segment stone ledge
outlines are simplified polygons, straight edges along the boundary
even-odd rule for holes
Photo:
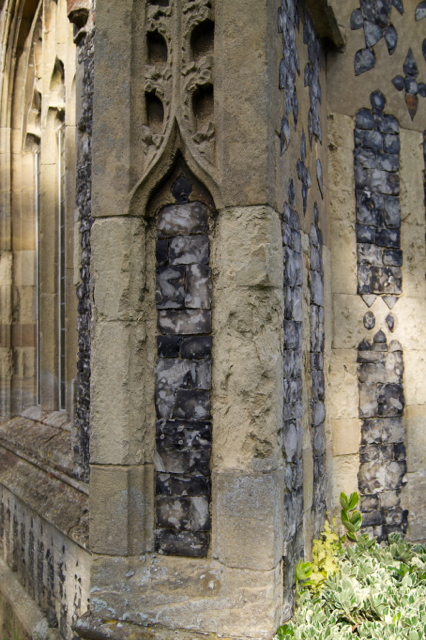
[[[83,640],[170,640],[171,636],[175,640],[218,640],[218,635],[211,633],[207,633],[193,632],[181,629],[172,629],[159,625],[152,625],[146,627],[132,623],[124,622],[116,620],[108,620],[97,617],[90,610],[76,621],[73,627],[73,631]],[[233,640],[240,640],[233,636]],[[228,640],[226,637],[221,640]]]
[[[19,457],[0,445],[0,483],[14,495],[62,533],[84,549],[89,550],[88,496],[55,477],[50,473]]]
[[[13,573],[0,558],[0,597],[10,609],[13,616],[26,634],[33,640],[62,640],[58,630],[49,628],[47,620],[40,609],[26,592]]]

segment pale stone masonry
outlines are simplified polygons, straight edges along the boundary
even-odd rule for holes
[[[16,599],[11,607],[29,636],[60,640],[119,640],[148,638],[268,640],[295,609],[295,564],[311,557],[312,543],[328,519],[339,512],[339,493],[359,490],[365,530],[384,540],[395,530],[415,542],[426,538],[426,248],[425,244],[426,10],[419,0],[119,0],[4,0],[0,2],[0,408],[0,602],[24,589],[35,605],[30,616]]]

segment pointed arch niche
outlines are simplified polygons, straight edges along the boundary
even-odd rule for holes
[[[212,410],[212,278],[210,262],[211,239],[214,230],[215,210],[211,195],[188,168],[182,157],[178,155],[173,171],[151,199],[148,210],[151,241],[155,248],[155,271],[152,275],[150,289],[155,292],[155,378],[154,382],[155,426],[155,447],[153,453],[155,480],[155,548],[159,554],[193,557],[205,557],[209,551],[211,528],[210,501],[211,492]]]

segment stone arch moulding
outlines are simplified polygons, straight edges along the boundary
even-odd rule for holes
[[[176,119],[175,119],[160,154],[153,165],[134,187],[130,194],[128,215],[139,216],[147,216],[152,207],[150,203],[155,194],[163,183],[174,171],[181,158],[195,178],[207,189],[213,199],[212,206],[216,210],[221,210],[223,203],[220,189],[214,176],[200,165],[189,150]]]

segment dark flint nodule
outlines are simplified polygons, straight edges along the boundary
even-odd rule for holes
[[[183,176],[181,175],[174,183],[171,190],[177,204],[181,204],[189,202],[189,197],[192,191],[192,186],[188,180]]]

